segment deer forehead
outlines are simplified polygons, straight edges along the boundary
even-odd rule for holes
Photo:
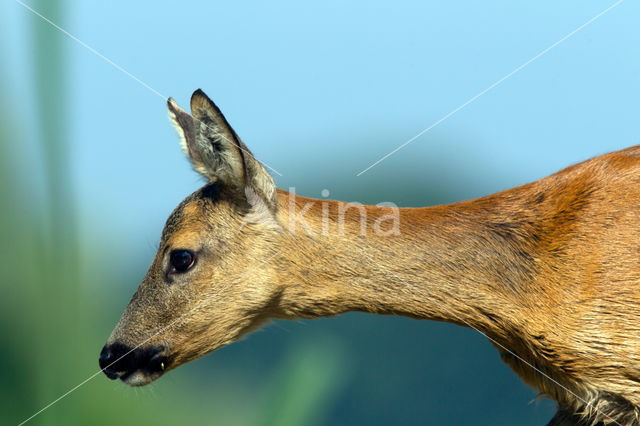
[[[182,202],[169,217],[163,230],[162,241],[162,246],[189,248],[215,236],[215,240],[228,238],[237,229],[241,229],[242,219],[237,213],[232,202],[220,199],[214,200],[202,196],[200,192],[196,192]]]
[[[184,229],[170,236],[167,240],[167,246],[175,248],[194,248],[194,246],[199,244],[203,234],[202,229],[196,226],[194,226]]]
[[[182,206],[181,216],[185,222],[194,222],[194,219],[200,219],[203,215],[203,209],[201,203],[197,201],[192,201]]]
[[[172,213],[167,220],[161,238],[164,244],[173,246],[177,243],[188,241],[192,241],[203,229],[205,220],[205,211],[200,201],[189,197],[180,204]]]

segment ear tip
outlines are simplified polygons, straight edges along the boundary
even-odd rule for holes
[[[219,109],[215,103],[210,99],[202,89],[198,89],[193,92],[191,98],[190,103],[192,114],[198,114],[198,110],[203,109],[213,112],[217,114],[221,114]]]
[[[167,105],[168,111],[170,116],[173,117],[186,114],[174,99],[170,97],[170,98],[167,99]]]
[[[203,99],[211,101],[210,100],[210,99],[202,89],[198,88],[193,93],[191,97],[191,101]]]

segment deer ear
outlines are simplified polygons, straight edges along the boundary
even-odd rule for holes
[[[193,94],[191,98],[191,115],[181,109],[173,99],[168,100],[169,114],[181,138],[181,145],[183,150],[188,157],[194,169],[210,181],[219,181],[230,187],[245,190],[249,188],[263,199],[272,210],[276,208],[275,193],[275,183],[264,167],[253,155],[231,127],[217,106],[207,96],[204,92],[198,89]]]

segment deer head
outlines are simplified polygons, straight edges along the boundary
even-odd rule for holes
[[[119,378],[129,385],[138,386],[151,382],[167,371],[235,340],[264,323],[279,292],[270,270],[269,255],[280,232],[276,219],[276,189],[272,178],[238,137],[218,108],[200,89],[191,97],[191,115],[181,109],[172,98],[168,100],[169,114],[180,136],[182,148],[195,170],[207,179],[207,184],[186,198],[175,210],[167,220],[155,258],[100,355],[100,366],[109,378]]]

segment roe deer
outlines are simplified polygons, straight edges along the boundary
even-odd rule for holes
[[[356,311],[444,321],[476,329],[489,337],[503,358],[524,381],[558,402],[558,411],[550,425],[640,424],[640,146],[594,158],[532,183],[475,200],[433,207],[398,209],[305,198],[276,189],[272,178],[246,147],[211,100],[199,89],[191,97],[191,115],[169,98],[169,113],[181,137],[182,147],[196,171],[209,182],[187,198],[175,210],[165,224],[156,258],[100,354],[100,365],[107,376],[137,387],[149,383],[172,369],[230,343],[273,318],[315,318]],[[378,232],[366,232],[374,224]]]

